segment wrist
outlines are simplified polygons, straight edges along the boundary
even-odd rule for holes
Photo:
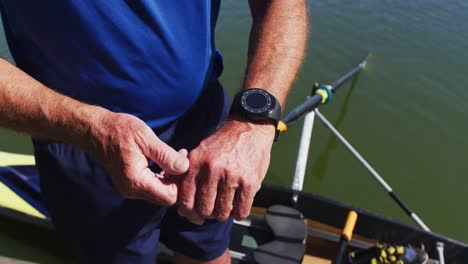
[[[231,113],[227,122],[229,126],[233,126],[242,131],[247,132],[256,133],[260,136],[269,140],[271,139],[272,143],[276,133],[276,122],[269,120],[252,120],[245,117],[239,114]]]
[[[91,153],[94,153],[102,151],[104,142],[109,136],[110,131],[109,130],[109,125],[113,123],[112,119],[116,119],[113,116],[117,114],[104,108],[96,106],[90,105],[85,105],[80,107],[79,107],[75,113],[76,117],[75,117],[82,131],[79,133],[74,134],[76,138],[74,140],[77,144],[85,149]]]

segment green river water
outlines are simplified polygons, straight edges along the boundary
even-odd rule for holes
[[[309,1],[311,28],[306,60],[288,100],[288,109],[300,102],[310,93],[311,86],[315,81],[330,82],[356,64],[368,51],[372,53],[368,66],[352,91],[348,85],[329,105],[322,107],[322,111],[331,121],[383,176],[394,189],[434,231],[468,243],[468,229],[464,226],[468,221],[468,141],[466,137],[468,130],[468,90],[465,86],[468,82],[468,2],[461,0],[369,1]],[[351,155],[334,139],[323,125],[317,123],[314,130],[304,190],[323,195],[410,223],[408,217],[403,213]],[[225,58],[225,70],[222,80],[231,95],[239,88],[243,76],[250,19],[247,1],[224,0],[217,29],[217,44]],[[54,235],[1,219],[0,220],[0,254],[43,263],[68,263],[74,261],[69,252]],[[290,186],[293,176],[301,126],[299,122],[275,144],[266,182]],[[0,150],[21,153],[32,153],[28,138],[0,130]],[[0,54],[3,58],[9,58],[9,52],[1,35]]]

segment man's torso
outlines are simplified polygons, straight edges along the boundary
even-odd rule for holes
[[[47,1],[34,1],[0,0],[0,5],[11,52],[18,66],[26,72],[49,87],[64,94],[84,102],[102,106],[116,112],[125,112],[138,116],[154,128],[162,126],[180,117],[197,99],[211,73],[210,66],[214,53],[213,33],[220,2],[216,0],[189,0],[167,1],[160,0],[76,1],[51,0]]]

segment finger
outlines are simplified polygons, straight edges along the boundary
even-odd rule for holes
[[[179,196],[178,198],[179,202],[179,206],[178,211],[181,216],[187,216],[194,211],[195,198],[196,190],[197,190],[196,179],[199,170],[197,165],[195,163],[189,170],[182,178],[179,184]]]
[[[244,185],[237,189],[237,191],[235,197],[233,206],[232,215],[236,220],[241,220],[245,219],[249,216],[250,212],[256,192],[255,187],[254,189],[252,185]]]
[[[191,211],[188,211],[185,207],[181,206],[178,206],[177,209],[177,211],[179,215],[180,216],[184,217],[189,218],[190,214],[191,216]]]
[[[193,215],[193,217],[188,217],[187,219],[192,223],[196,225],[203,225],[205,220],[203,219],[205,218],[198,216],[200,215]]]
[[[214,215],[215,215],[217,220],[222,221],[227,221],[230,215],[233,208],[233,202],[236,191],[236,189],[229,186],[227,182],[221,182],[218,186],[218,191],[217,195]]]
[[[139,182],[135,183],[136,186],[135,195],[143,199],[147,200],[156,204],[161,205],[169,206],[174,204],[177,200],[178,192],[178,188],[176,184],[172,182],[162,179],[158,177],[147,167],[138,179]]]
[[[205,218],[204,218],[197,213],[195,212],[190,212],[186,217],[190,222],[196,225],[203,225],[205,220]]]
[[[198,213],[192,211],[188,211],[188,210],[181,206],[180,205],[177,209],[178,214],[183,217],[187,218],[187,220],[194,224],[198,225],[202,225],[204,222],[204,218],[199,215],[198,214]]]
[[[196,212],[204,218],[206,218],[212,215],[214,207],[217,194],[217,190],[218,186],[219,176],[216,176],[217,170],[211,171],[205,170],[201,170],[201,174],[197,175],[200,179],[197,187],[196,202]]]
[[[189,161],[185,152],[187,150],[182,150],[182,153],[176,151],[165,143],[155,136],[150,139],[145,139],[145,143],[140,144],[143,154],[155,162],[163,170],[170,174],[175,175],[180,175],[186,173],[189,167]]]

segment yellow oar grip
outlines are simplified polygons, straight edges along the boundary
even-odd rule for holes
[[[355,211],[350,211],[347,218],[345,225],[342,232],[342,235],[346,235],[349,241],[350,240],[351,240],[354,228],[357,221],[358,215]]]
[[[287,130],[287,126],[284,122],[280,120],[278,123],[277,127],[277,131],[278,130],[281,132],[286,132]]]

